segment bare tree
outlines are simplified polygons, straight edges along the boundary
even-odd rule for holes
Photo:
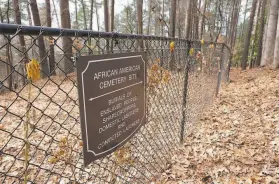
[[[77,0],[74,1],[75,5],[75,27],[78,28],[79,28],[78,14]]]
[[[57,11],[56,6],[54,0],[52,0],[53,8],[55,15],[58,26],[60,27],[60,25]]]
[[[194,39],[198,39],[198,34],[199,36],[198,32],[199,24],[199,18],[197,13],[198,7],[197,0],[196,0],[191,3],[193,3],[192,6],[193,24],[192,23],[193,27],[193,30],[192,28],[193,33],[193,37]]]
[[[143,13],[142,15],[143,7],[143,0],[137,0],[137,34],[141,34],[142,36],[143,32]],[[138,42],[141,49],[143,49],[143,42],[142,40],[138,40],[140,41]]]
[[[49,63],[50,73],[53,75],[57,74],[55,72],[55,64],[54,47],[54,43],[53,45],[51,41],[49,44]],[[45,0],[46,8],[46,13],[47,23],[47,27],[52,27],[52,23],[51,10],[50,2],[49,0]],[[51,36],[49,39],[52,40]]]
[[[248,26],[247,30],[247,34],[245,38],[244,46],[244,50],[242,59],[241,66],[242,70],[246,70],[247,63],[249,51],[250,41],[251,36],[253,27],[254,18],[257,4],[257,0],[253,0],[252,5],[250,17]]]
[[[30,9],[30,5],[28,1],[26,2],[27,4],[27,14],[29,25],[32,26],[33,25],[31,13]]]
[[[62,46],[64,56],[62,64],[62,68],[64,75],[73,71],[73,67],[72,56],[73,56],[72,51],[72,41],[70,37],[63,37],[62,40],[63,43]],[[64,28],[71,28],[70,14],[69,9],[69,0],[60,0],[60,9],[61,23],[61,27]]]
[[[105,31],[108,32],[109,32],[109,11],[108,4],[108,0],[104,0],[104,17]]]
[[[97,26],[97,30],[100,31],[99,19],[99,15],[98,10],[97,0],[95,0],[95,8],[96,18]]]
[[[104,0],[104,16],[105,30],[107,32],[109,32],[109,9],[108,0]],[[108,52],[109,50],[109,39],[106,39],[106,48]]]
[[[192,0],[187,0],[186,9],[186,17],[185,22],[186,20],[185,25],[185,36],[184,36],[187,40],[190,36],[191,28],[192,17],[191,10],[192,4]]]
[[[264,66],[271,63],[273,61],[274,53],[275,42],[276,32],[278,16],[279,1],[277,0],[271,0],[270,4],[270,8],[268,22],[268,26],[267,30],[266,41],[264,47],[265,47],[263,55],[261,62],[261,66]]]
[[[258,44],[257,57],[255,62],[255,66],[260,66],[261,59],[262,55],[263,39],[264,30],[265,18],[266,1],[267,0],[262,0],[261,12],[260,19],[259,37]]]
[[[4,81],[8,83],[7,85],[10,91],[11,90],[13,89],[13,75],[11,75],[12,69],[13,71],[13,66],[11,50],[11,45],[9,41],[10,37],[10,35],[8,35],[6,39],[4,36],[6,51],[6,67],[6,71],[7,79]],[[1,23],[4,23],[4,15],[6,15],[7,23],[10,23],[9,19],[10,1],[11,0],[8,0],[7,3],[7,9],[3,16],[1,6],[0,9],[0,15]]]
[[[113,32],[114,30],[114,11],[115,1],[113,0],[111,0],[111,4],[110,19],[110,31]]]
[[[38,43],[39,53],[40,60],[41,72],[42,70],[41,75],[43,78],[48,76],[50,75],[49,66],[46,56],[46,50],[43,36],[39,36],[37,39]],[[35,26],[41,26],[41,23],[38,9],[37,2],[36,0],[30,0],[30,4],[33,20]]]
[[[91,31],[93,28],[93,13],[94,11],[93,10],[94,0],[91,0],[90,3],[90,15],[89,28]]]
[[[246,17],[247,14],[248,0],[246,0],[244,12],[244,16],[241,30],[241,36],[242,38],[245,31]]]
[[[150,33],[150,27],[152,16],[152,6],[153,0],[149,0],[148,10],[148,14],[147,27],[147,33],[145,34],[149,35]]]
[[[175,37],[175,32],[176,16],[176,0],[171,0],[171,4],[170,17],[170,35],[168,36],[172,37]]]
[[[204,1],[203,11],[203,15],[201,21],[201,27],[200,34],[200,38],[203,39],[203,34],[205,26],[205,14],[207,6],[207,0]]]
[[[250,55],[249,65],[249,69],[250,68],[254,67],[255,61],[254,55],[255,51],[255,44],[257,44],[257,40],[259,27],[259,24],[257,24],[258,18],[260,17],[260,13],[262,4],[262,1],[260,0],[257,4],[257,8],[256,13],[257,11],[256,17],[254,19],[254,23],[255,25],[252,32],[254,33],[253,38],[251,41],[252,47]]]
[[[22,58],[21,62],[19,64],[19,69],[18,67],[19,73],[20,81],[23,86],[25,83],[25,79],[24,74],[25,76],[25,71],[24,67],[26,63],[28,60],[27,52],[26,49],[25,40],[23,35],[19,35],[20,50],[20,54]],[[13,4],[14,8],[15,18],[14,17],[16,24],[22,25],[21,24],[21,15],[19,5],[19,1],[17,0],[13,0]]]
[[[230,43],[231,47],[234,47],[237,33],[237,28],[239,13],[240,7],[239,9],[241,2],[241,0],[234,0],[233,4],[232,19],[230,27],[229,45]]]
[[[86,13],[85,6],[86,6],[84,2],[84,0],[81,0],[81,2],[83,13],[84,27],[85,30],[87,30],[87,22]]]
[[[170,29],[169,36],[174,38],[175,36],[175,32],[176,16],[176,0],[171,0],[170,18]],[[170,70],[174,70],[175,64],[175,57],[174,52],[171,52],[171,60],[169,62],[169,66]]]
[[[164,32],[165,24],[164,25],[165,19],[165,0],[163,0],[162,3],[162,9],[161,24],[161,36],[164,36]]]
[[[143,18],[142,14],[143,6],[143,0],[137,0],[137,34],[143,34]]]
[[[278,17],[277,30],[276,39],[274,53],[273,64],[272,68],[273,66],[273,69],[275,69],[279,68],[279,19]]]

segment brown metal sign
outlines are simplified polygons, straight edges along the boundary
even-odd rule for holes
[[[103,157],[111,153],[128,141],[139,129],[145,122],[145,105],[146,93],[145,89],[146,77],[145,53],[141,52],[139,53],[111,54],[95,56],[83,56],[79,57],[76,63],[78,84],[79,102],[81,125],[83,145],[84,160],[84,164],[87,165],[98,158]]]

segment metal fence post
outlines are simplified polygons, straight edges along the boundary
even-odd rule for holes
[[[189,71],[190,65],[189,52],[191,44],[191,42],[187,40],[187,50],[186,48],[187,58],[188,58],[185,65],[185,70],[184,81],[183,94],[182,111],[182,118],[180,126],[181,126],[180,137],[180,143],[182,143],[184,139],[184,131],[185,127],[186,113],[187,97],[188,87],[188,83]]]
[[[218,95],[221,83],[223,70],[224,70],[224,44],[222,44],[221,51],[221,57],[219,63],[218,70],[219,68],[218,75],[217,86],[215,95],[216,95],[217,98],[217,94]]]

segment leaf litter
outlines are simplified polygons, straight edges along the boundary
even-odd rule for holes
[[[168,167],[153,183],[159,184],[163,183],[170,184],[176,183],[183,184],[201,184],[205,183],[212,184],[272,184],[279,183],[279,71],[274,71],[266,69],[254,69],[243,72],[235,68],[231,72],[231,83],[226,85],[224,83],[218,97],[212,106],[204,112],[200,119],[192,128],[185,138],[184,142],[174,154],[171,162]]]

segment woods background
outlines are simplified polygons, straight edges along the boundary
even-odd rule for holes
[[[279,47],[279,39],[274,39],[278,31],[277,38],[279,38],[279,26],[277,27],[279,2],[276,0],[164,0],[128,0],[125,2],[111,0],[17,0],[2,0],[0,3],[0,18],[2,23],[18,24],[34,26],[41,26],[112,32],[153,35],[182,38],[196,40],[204,40],[225,43],[232,48],[233,57],[231,64],[234,66],[240,66],[244,70],[247,68],[270,65],[275,69],[279,67],[278,53]],[[9,36],[1,35],[1,45],[5,45],[6,49],[1,49],[0,76],[1,81],[15,67],[19,73],[25,74],[25,64],[31,56],[27,55],[23,56],[15,49],[11,45],[18,45],[24,54],[29,39],[21,35],[16,39],[11,40],[11,44],[4,44],[9,42]],[[62,56],[61,50],[57,49],[53,44],[53,40],[40,37],[37,39],[38,49],[33,49],[30,55],[39,57],[43,73],[42,78],[50,75],[63,74],[59,70],[55,70],[55,67]],[[80,46],[79,40],[71,40],[63,38],[59,40],[56,44],[61,45],[64,51],[67,51],[67,57],[70,58],[74,51],[66,47],[72,43],[77,46]],[[19,76],[10,76],[8,82],[8,88],[12,88],[13,85],[24,84],[24,78]],[[60,62],[62,70],[71,70],[69,61],[65,60]],[[26,57],[19,64],[15,64],[23,57]],[[48,57],[43,57],[48,49]],[[90,47],[95,43],[89,43]]]

